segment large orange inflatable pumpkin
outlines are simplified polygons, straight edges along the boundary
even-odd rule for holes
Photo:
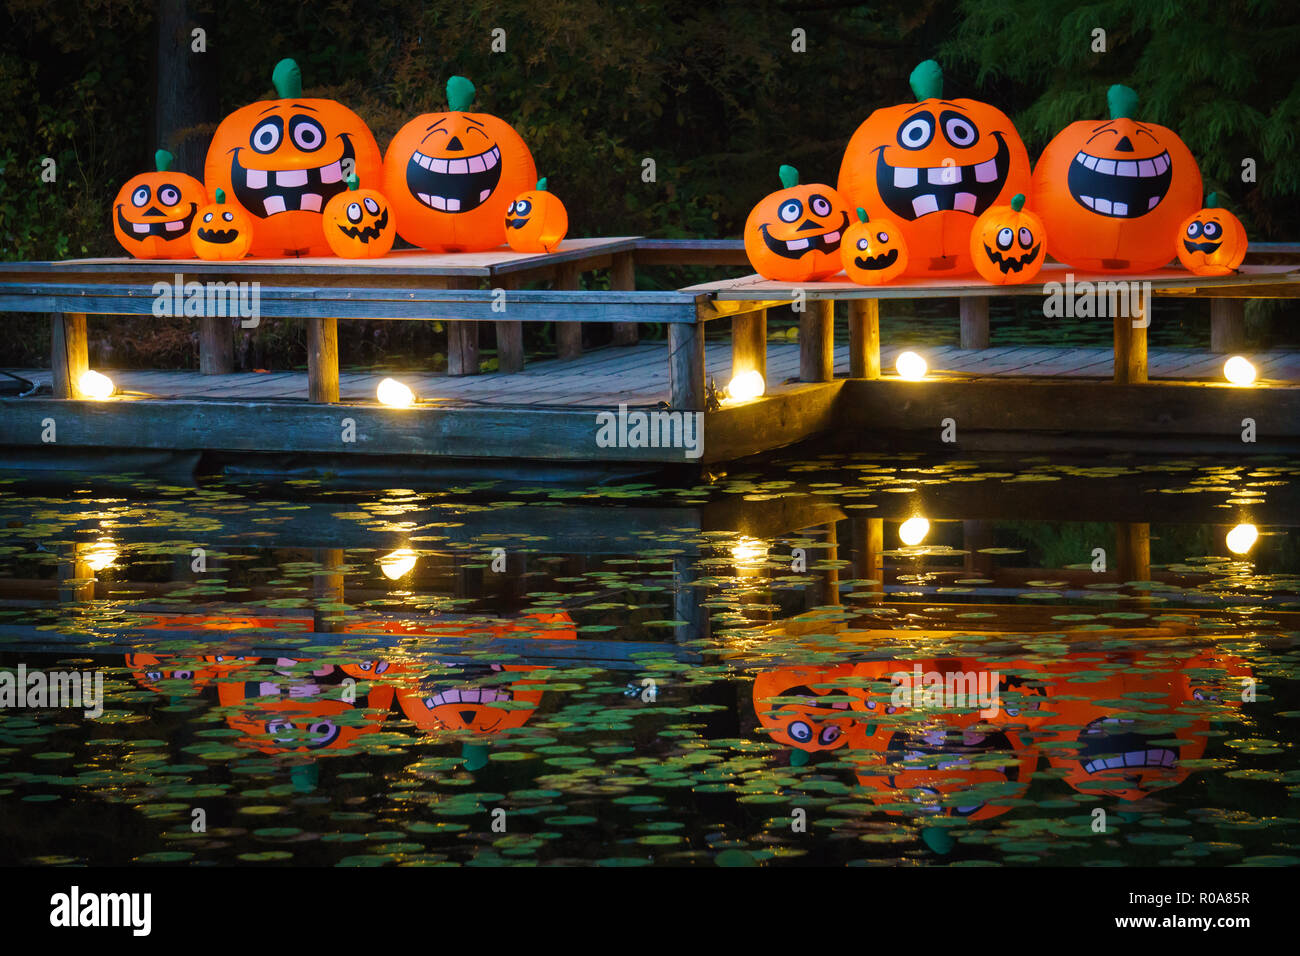
[[[280,99],[255,102],[232,113],[219,124],[206,157],[205,180],[209,188],[223,188],[234,203],[254,217],[255,227],[252,254],[261,257],[330,255],[322,227],[322,211],[329,200],[346,189],[345,176],[352,171],[365,182],[377,182],[381,173],[381,153],[365,122],[351,110],[334,100],[302,97],[301,71],[292,59],[284,59],[274,69],[273,82]]]
[[[202,183],[190,176],[170,171],[173,155],[165,149],[155,152],[156,171],[134,176],[120,190],[113,203],[113,228],[117,240],[131,256],[144,259],[182,259],[195,257],[190,232],[198,209],[208,203],[208,195]]]
[[[1176,257],[1178,226],[1199,208],[1202,194],[1201,173],[1189,149],[1173,131],[1161,125],[1136,121],[1137,95],[1127,87],[1116,85],[1108,90],[1109,121],[1078,121],[1063,129],[1045,148],[1034,170],[1029,203],[1042,220],[1048,235],[1047,252],[1056,259],[1080,270],[1132,273],[1164,267]]]
[[[899,224],[910,255],[906,276],[954,276],[973,272],[968,237],[976,218],[991,206],[1006,203],[1017,193],[1028,192],[1031,171],[1028,154],[1011,120],[996,107],[971,99],[942,100],[943,74],[938,64],[929,59],[914,69],[909,81],[919,102],[876,109],[856,130],[845,149],[837,187],[849,206],[885,211]]]
[[[448,112],[418,115],[401,128],[390,144],[383,160],[383,192],[396,210],[399,234],[408,242],[433,251],[484,251],[506,242],[506,213],[511,202],[538,180],[535,163],[521,136],[506,121],[489,114],[468,112],[475,94],[474,85],[465,77],[453,76],[447,81]]]
[[[1183,266],[1196,275],[1230,275],[1240,267],[1247,250],[1247,237],[1244,227],[1238,218],[1230,212],[1219,207],[1216,194],[1211,193],[1207,198],[1205,207],[1187,218],[1180,227],[1177,245],[1177,255]]]
[[[849,224],[848,208],[836,190],[825,184],[799,185],[797,169],[784,164],[778,171],[783,188],[763,198],[750,213],[744,228],[744,245],[748,259],[758,274],[772,280],[792,282],[817,281],[839,272],[842,267],[840,248],[843,235]]]

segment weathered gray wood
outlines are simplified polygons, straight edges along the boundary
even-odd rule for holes
[[[308,318],[307,322],[308,338],[308,385],[309,401],[316,403],[337,403],[339,399],[339,365],[337,323],[336,318]]]
[[[766,310],[735,315],[732,320],[731,363],[731,374],[732,378],[747,371],[756,370],[767,380],[767,351]]]
[[[806,309],[800,316],[799,336],[800,348],[800,380],[806,382],[824,382],[833,380],[833,347],[833,316],[834,302],[830,300],[814,300],[806,303]]]
[[[611,285],[612,289],[628,291],[635,290],[635,268],[636,260],[635,253],[619,253],[613,257],[611,275]],[[635,322],[629,323],[616,323],[613,328],[613,344],[619,346],[635,345],[638,340],[638,328]]]
[[[448,375],[455,376],[479,375],[480,369],[479,324],[471,321],[455,321],[445,323],[448,338],[447,357]],[[461,278],[449,278],[447,282],[448,288],[477,289],[477,280]]]
[[[582,353],[582,328],[580,322],[564,321],[557,322],[555,327],[557,354],[560,359],[574,359]],[[559,290],[578,290],[580,273],[577,263],[565,263],[556,269],[555,288]]]
[[[1150,320],[1150,299],[1140,290],[1133,293],[1133,316],[1122,314],[1124,310],[1118,310],[1113,319],[1115,361],[1114,366],[1114,382],[1122,384],[1140,384],[1148,381],[1147,326]]]
[[[52,392],[55,398],[77,398],[77,384],[81,376],[88,368],[88,348],[86,316],[80,313],[55,313],[52,317]]]
[[[1245,328],[1244,299],[1216,298],[1210,300],[1211,334],[1211,351],[1218,353],[1231,353],[1241,351],[1245,344]]]
[[[881,364],[880,357],[879,301],[875,299],[859,299],[848,302],[850,377],[857,378],[876,379],[880,377]]]
[[[513,320],[504,320],[495,322],[498,362],[498,371],[502,373],[513,374],[523,371],[525,364],[525,355],[523,339],[523,322]],[[495,280],[496,287],[505,291],[505,314],[509,315],[512,304],[512,293],[518,289],[519,283],[515,276],[501,276]]]
[[[959,299],[960,317],[960,346],[964,349],[986,349],[990,343],[989,318],[989,298],[968,296]]]
[[[725,407],[707,416],[704,462],[709,463],[731,461],[795,443],[840,427],[838,417],[845,411],[840,403],[841,388],[846,380],[842,379],[827,383],[811,383],[783,388],[759,401]]]
[[[676,324],[668,327],[670,402],[674,409],[703,411],[706,407],[703,332],[701,326]]]
[[[199,319],[199,369],[201,374],[208,375],[229,374],[234,372],[234,319],[216,316],[206,316]]]

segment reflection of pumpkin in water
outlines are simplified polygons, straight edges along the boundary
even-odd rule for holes
[[[1192,772],[1185,762],[1204,756],[1210,720],[1199,702],[1238,699],[1214,686],[1224,678],[1249,674],[1243,663],[1231,657],[1217,658],[1208,650],[1186,659],[1150,658],[1142,651],[1122,655],[1118,667],[1101,667],[1101,657],[1078,652],[1046,669],[1055,676],[1048,690],[1048,709],[1055,715],[1045,728],[1053,734],[1045,740],[1050,765],[1065,772],[1064,780],[1077,792],[1135,801],[1184,782]],[[1208,670],[1222,676],[1208,679],[1188,673],[1189,669]],[[1068,745],[1058,749],[1051,744]]]
[[[848,677],[853,673],[853,664],[819,668],[798,666],[780,667],[758,673],[753,684],[753,705],[760,724],[774,742],[810,753],[837,749],[846,743],[853,720],[851,712],[852,698],[844,687],[824,686]]]
[[[125,662],[137,684],[143,688],[169,697],[184,696],[198,693],[213,679],[216,673],[214,669],[198,666],[193,659],[176,659],[173,655],[125,654]]]
[[[542,700],[542,690],[532,690],[528,686],[542,681],[524,679],[508,684],[480,682],[485,675],[513,672],[531,673],[541,668],[524,665],[491,665],[491,668],[466,668],[459,681],[452,675],[431,678],[417,687],[398,690],[397,698],[403,712],[420,730],[427,732],[450,731],[466,731],[476,734],[495,734],[524,726]]]

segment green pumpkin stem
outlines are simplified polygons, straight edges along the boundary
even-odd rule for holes
[[[782,165],[779,169],[779,177],[782,183],[783,187],[787,189],[795,187],[799,184],[799,175],[797,170],[793,167],[789,165]]]
[[[273,70],[272,81],[278,95],[282,99],[300,98],[302,94],[302,80],[300,68],[293,58],[285,58],[278,62]]]
[[[220,188],[217,188],[214,195],[215,203],[219,205],[225,203],[226,199],[226,194],[224,190]]]
[[[542,192],[547,191],[547,177],[542,177],[537,181],[535,189]]]
[[[922,62],[913,70],[909,77],[909,83],[918,101],[929,99],[938,99],[942,98],[943,77],[942,68],[935,60],[931,59]]]
[[[174,155],[164,149],[160,149],[155,152],[155,163],[157,172],[169,172],[170,166],[174,159]]]
[[[449,78],[446,85],[446,89],[449,109],[455,112],[463,112],[469,110],[473,102],[475,94],[475,88],[472,82],[466,78],[458,75]]]
[[[345,178],[345,182],[349,190],[352,191],[359,189],[359,179],[354,171]]]
[[[1125,85],[1115,84],[1109,88],[1107,95],[1110,119],[1134,119],[1137,109],[1138,97],[1135,91]]]
[[[1025,196],[1022,194],[1017,194],[1011,199],[1010,204],[1011,208],[1016,212],[1020,212],[1025,204]]]
[[[1205,208],[1210,209],[1220,208],[1218,197],[1216,192],[1212,192],[1206,197],[1205,204]]]
[[[865,209],[861,207],[857,207],[856,212],[857,216],[860,222],[866,223],[868,220],[868,216]]]

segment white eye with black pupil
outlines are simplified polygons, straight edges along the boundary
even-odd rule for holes
[[[347,217],[349,221],[355,224],[360,222],[362,218],[362,211],[359,204],[354,202],[348,205],[346,212]]]
[[[790,223],[798,219],[803,210],[802,204],[797,200],[792,199],[786,201],[779,207],[778,216],[783,222]]]
[[[142,185],[135,190],[132,195],[132,204],[137,207],[143,207],[148,203],[150,195],[149,187]]]
[[[366,210],[372,215],[377,215],[380,210],[378,203],[372,198],[366,197],[363,201]]]

